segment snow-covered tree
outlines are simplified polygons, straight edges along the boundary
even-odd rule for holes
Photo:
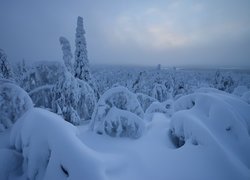
[[[168,99],[168,95],[167,90],[165,86],[166,85],[161,84],[157,84],[157,82],[154,86],[154,88],[152,90],[152,94],[151,96],[161,102],[162,102]]]
[[[83,25],[83,19],[82,17],[78,17],[77,22],[76,34],[75,41],[75,47],[76,45],[75,54],[75,62],[74,66],[75,76],[76,77],[87,82],[88,82],[91,80],[91,76],[90,72],[88,56],[87,51],[87,46],[85,36],[85,31]]]
[[[0,77],[2,77],[6,79],[8,79],[12,78],[13,74],[11,67],[8,61],[6,53],[5,54],[4,50],[0,49]]]
[[[73,74],[72,60],[73,56],[71,51],[71,47],[69,41],[64,37],[60,37],[59,40],[62,47],[63,55],[63,57],[64,63],[68,71]]]
[[[142,109],[143,107],[144,113],[146,110],[152,103],[157,101],[156,99],[149,96],[145,94],[141,93],[137,93],[136,96],[137,94],[137,99],[141,105]]]
[[[96,101],[95,96],[93,90],[87,83],[72,76],[69,72],[65,72],[54,87],[53,86],[52,93],[52,111],[57,113],[61,115],[63,115],[64,119],[70,122],[75,125],[79,125],[81,122],[81,120],[86,120],[90,119],[94,109]]]
[[[161,69],[161,64],[158,64],[157,66],[157,70],[161,70],[162,68]]]
[[[29,109],[33,107],[33,104],[31,99],[27,93],[22,89],[14,84],[10,81],[1,79],[3,80],[0,80],[0,132],[11,127],[16,121],[19,118]]]
[[[25,59],[22,59],[22,61],[19,61],[14,68],[15,79],[18,84],[21,84],[23,80],[24,76],[27,72],[27,70],[28,72],[26,63]]]
[[[124,136],[132,138],[137,138],[141,135],[141,131],[144,125],[143,119],[144,115],[144,112],[139,103],[135,94],[131,92],[125,87],[120,86],[116,87],[110,89],[103,94],[100,98],[96,106],[92,116],[91,121],[90,128],[94,131],[99,134],[107,134],[111,136]]]
[[[220,90],[224,91],[229,92],[231,93],[235,87],[236,85],[233,79],[230,74],[221,74],[223,73],[219,70],[217,70],[215,74],[214,85],[214,87]]]

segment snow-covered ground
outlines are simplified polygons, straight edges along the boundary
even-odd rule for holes
[[[63,120],[60,116],[46,110],[38,108],[31,108],[16,122],[12,128],[0,133],[0,179],[20,180],[27,179],[37,179],[56,180],[69,179],[76,180],[80,179],[97,180],[150,180],[154,179],[161,180],[171,179],[176,180],[190,179],[205,180],[237,179],[246,180],[250,178],[250,106],[239,97],[210,88],[203,88],[192,94],[184,96],[173,102],[164,104],[173,113],[152,112],[150,118],[142,119],[145,125],[143,133],[139,138],[119,137],[113,137],[108,134],[100,134],[94,132],[88,123],[77,127]],[[111,109],[108,114],[118,112]],[[116,96],[113,96],[112,102],[114,102]],[[119,105],[113,104],[118,109]]]

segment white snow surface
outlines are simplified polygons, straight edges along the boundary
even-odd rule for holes
[[[171,179],[176,180],[190,179],[195,180],[233,180],[237,179],[244,180],[250,179],[250,118],[250,106],[236,96],[209,89],[204,89],[192,94],[182,97],[173,103],[173,116],[169,117],[162,113],[153,113],[151,121],[146,121],[143,134],[139,139],[119,138],[100,135],[90,130],[88,124],[77,127],[70,124],[57,115],[42,109],[34,108],[25,113],[16,123],[11,130],[9,147],[0,147],[0,179],[21,180],[29,178],[30,180],[37,179],[59,180],[68,179],[77,180],[81,179],[96,180],[150,180],[154,179],[161,180]],[[112,106],[109,111],[111,118],[117,119],[125,110]],[[0,135],[0,144],[8,137],[8,131]],[[143,119],[134,113],[130,112],[134,116]]]
[[[106,179],[103,173],[103,169],[101,159],[97,160],[99,154],[92,150],[82,143],[78,137],[79,132],[77,128],[71,124],[65,121],[58,115],[42,109],[34,108],[26,113],[15,125],[11,131],[10,140],[10,144],[13,149],[22,154],[23,159],[22,162],[22,170],[25,174],[23,176],[29,179],[44,179],[51,180],[74,179],[85,178],[91,180]],[[68,173],[64,173],[62,169],[66,170]]]

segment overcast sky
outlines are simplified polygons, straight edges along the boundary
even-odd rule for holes
[[[46,60],[62,60],[62,54],[58,38],[63,35],[70,40],[72,49],[74,52],[74,40],[77,16],[83,16],[90,62],[91,64],[124,64],[147,65],[155,65],[160,63],[165,66],[198,65],[237,66],[250,66],[250,0],[138,0],[28,0],[0,0],[0,48],[4,49],[8,55],[10,61],[16,61],[24,58],[29,61]]]

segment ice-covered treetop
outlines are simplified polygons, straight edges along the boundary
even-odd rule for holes
[[[79,16],[78,15],[77,22],[77,28],[76,29],[77,33],[81,33],[85,34],[85,31],[83,25],[83,18]]]

